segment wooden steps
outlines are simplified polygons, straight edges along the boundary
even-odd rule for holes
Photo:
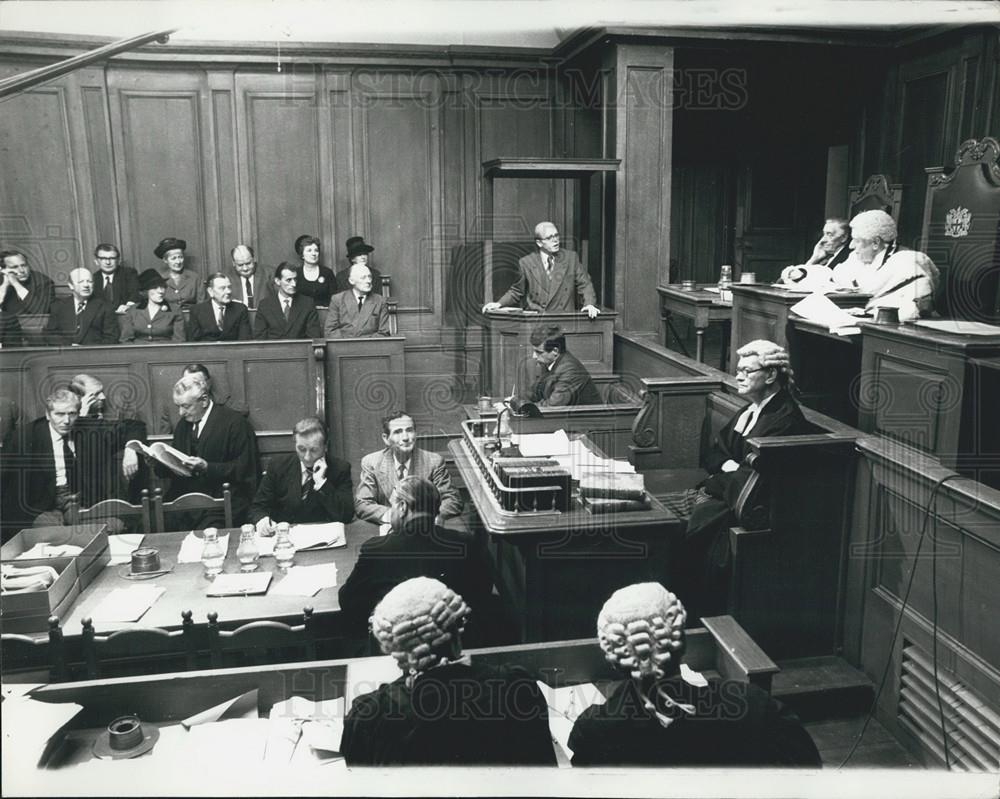
[[[867,676],[838,656],[820,656],[779,661],[780,672],[775,675],[772,685],[772,695],[791,707],[803,721],[822,719],[841,718],[866,714],[871,706],[875,687]]]

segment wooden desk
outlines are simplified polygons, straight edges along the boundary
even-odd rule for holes
[[[499,510],[463,438],[451,441],[448,446],[488,534],[496,568],[495,581],[523,641],[545,641],[590,634],[603,601],[617,588],[636,582],[666,579],[671,541],[680,528],[676,516],[653,498],[652,510],[617,514],[593,515],[581,506],[578,498],[573,498],[568,512],[537,516],[510,515]]]
[[[752,340],[763,339],[772,341],[783,347],[789,347],[788,328],[791,307],[807,296],[809,292],[793,291],[765,285],[746,285],[733,283],[733,297],[731,349],[734,353],[742,346]],[[852,292],[839,292],[826,295],[840,308],[864,307],[871,295]]]
[[[309,565],[332,562],[337,565],[338,587],[324,589],[312,597],[273,595],[273,589],[282,582],[272,557],[261,557],[258,569],[275,573],[267,594],[242,597],[210,597],[204,594],[210,583],[204,576],[201,563],[177,564],[177,554],[186,532],[152,533],[144,538],[143,545],[160,549],[161,557],[174,564],[171,573],[149,580],[137,581],[120,577],[119,570],[128,566],[108,565],[94,582],[83,591],[62,625],[67,638],[80,635],[83,619],[92,616],[95,608],[115,589],[137,585],[155,586],[167,589],[138,622],[109,624],[95,621],[95,629],[99,634],[121,629],[140,627],[181,628],[181,611],[192,610],[195,625],[206,626],[208,611],[218,612],[220,627],[230,629],[257,619],[268,619],[290,623],[300,623],[303,606],[312,606],[316,617],[333,614],[339,611],[338,591],[352,570],[363,542],[377,533],[377,527],[366,522],[354,522],[347,526],[347,547],[333,549],[304,551],[296,554],[295,565]],[[239,541],[239,529],[230,530],[225,573],[238,572],[239,564],[235,554]]]
[[[796,386],[800,394],[799,399],[802,404],[853,427],[857,427],[862,353],[862,339],[860,334],[844,336],[831,333],[827,327],[799,317],[789,318],[787,332],[791,362]],[[859,325],[870,324],[859,320]]]
[[[704,362],[704,333],[713,324],[730,325],[733,306],[731,302],[723,301],[719,293],[708,291],[706,285],[701,285],[691,289],[684,289],[678,284],[657,287],[662,311],[668,323],[664,332],[664,345],[669,347],[669,320],[672,315],[676,314],[692,320],[696,336],[696,348],[695,359],[700,362]],[[723,330],[723,344],[720,355],[720,369],[726,370],[728,351],[728,338]]]
[[[508,397],[514,388],[518,393],[526,393],[535,382],[537,366],[532,358],[531,331],[540,324],[560,326],[565,334],[567,350],[580,360],[594,378],[613,373],[613,343],[616,312],[603,310],[593,321],[585,314],[580,312],[543,314],[512,311],[494,311],[486,313],[486,334],[484,342],[484,358],[483,393],[497,397]]]

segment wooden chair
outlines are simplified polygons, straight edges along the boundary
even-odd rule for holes
[[[149,534],[152,530],[152,520],[150,500],[148,488],[141,491],[141,500],[139,504],[133,504],[121,499],[110,499],[102,501],[88,508],[81,508],[79,504],[79,495],[75,495],[70,501],[67,511],[67,517],[69,524],[74,525],[113,518],[121,519],[136,518],[140,519],[143,533]]]
[[[157,532],[167,532],[165,517],[167,513],[175,513],[202,510],[214,510],[221,509],[224,514],[224,526],[231,529],[234,525],[232,506],[232,497],[229,483],[223,483],[223,497],[217,498],[198,492],[194,492],[183,495],[172,501],[163,501],[162,488],[155,488],[153,499],[153,513]]]
[[[182,629],[169,631],[161,628],[134,628],[115,631],[107,635],[97,635],[91,618],[84,618],[81,643],[86,679],[133,674],[193,670],[197,667],[197,648],[194,641],[193,611],[182,611]]]
[[[23,682],[57,682],[65,680],[67,676],[65,646],[59,619],[53,616],[48,619],[48,638],[34,638],[30,636],[14,634],[3,634],[0,638],[0,651],[2,651],[2,666],[4,681]]]
[[[208,617],[208,642],[212,669],[227,666],[261,664],[294,660],[316,660],[315,634],[312,607],[304,607],[303,612],[303,624],[293,626],[270,620],[264,620],[247,623],[232,631],[219,630],[218,612],[209,612]],[[298,653],[289,657],[290,651]]]
[[[875,174],[868,178],[863,187],[855,186],[850,187],[849,200],[849,219],[860,213],[870,210],[881,210],[885,211],[898,221],[901,206],[902,184],[892,184],[887,176],[880,174]]]

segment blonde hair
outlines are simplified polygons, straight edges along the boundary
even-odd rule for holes
[[[599,642],[607,660],[636,679],[652,678],[656,679],[677,668],[685,645],[684,630],[687,614],[679,599],[658,583],[638,583],[615,591],[602,608],[597,620],[597,631]]]
[[[370,619],[371,630],[383,653],[391,655],[411,679],[418,673],[439,664],[445,657],[441,652],[442,647],[453,642],[456,644],[470,610],[462,597],[437,580],[425,577],[418,577],[407,580],[393,588],[376,606]]]

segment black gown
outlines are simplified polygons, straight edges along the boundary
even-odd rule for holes
[[[604,705],[594,705],[586,709],[575,722],[569,741],[574,766],[606,765],[655,766],[777,767],[792,766],[820,768],[821,759],[814,743],[795,715],[761,688],[742,682],[713,680],[705,687],[695,687],[675,677],[658,682],[673,700],[695,705],[696,715],[689,716],[658,701],[657,710],[675,719],[667,728],[645,707],[638,687],[633,680],[627,680],[616,687]]]
[[[404,676],[356,699],[346,717],[341,748],[348,765],[556,765],[549,729],[547,705],[534,679],[521,668],[498,669],[482,664],[457,662],[428,670],[417,676],[412,689],[406,686]]]

